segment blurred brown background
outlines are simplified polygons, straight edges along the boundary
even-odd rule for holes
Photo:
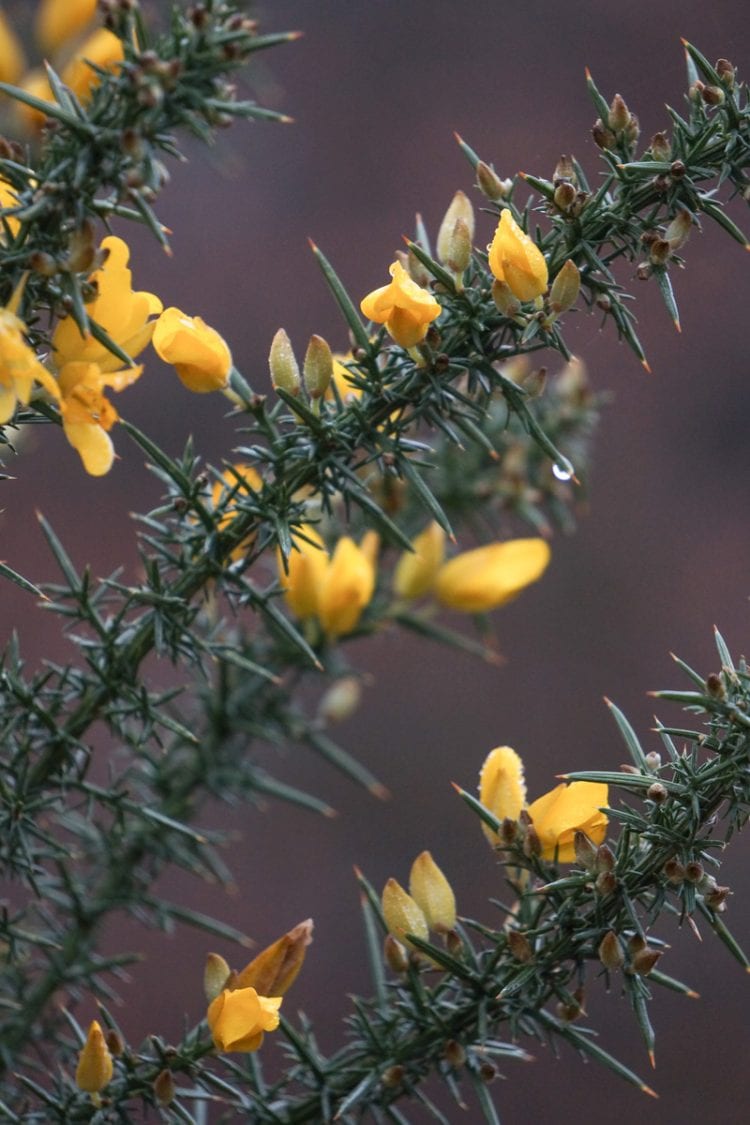
[[[241,889],[233,899],[180,878],[164,891],[220,915],[264,943],[309,914],[316,918],[316,942],[285,1010],[303,1008],[316,1022],[323,1048],[334,1047],[347,992],[369,990],[352,864],[358,863],[378,887],[391,874],[405,881],[413,856],[429,847],[457,887],[461,912],[487,917],[486,897],[502,893],[498,869],[473,817],[453,793],[451,779],[471,788],[488,749],[509,742],[525,757],[531,795],[545,791],[566,768],[614,768],[626,755],[601,696],[613,698],[648,741],[654,713],[647,689],[684,686],[668,655],[671,649],[705,673],[718,668],[711,628],[716,622],[736,654],[746,646],[748,621],[747,522],[750,399],[746,333],[749,258],[736,243],[712,228],[687,246],[687,270],[676,279],[684,332],[676,336],[654,288],[633,281],[642,304],[639,330],[654,372],[651,377],[595,318],[581,318],[573,338],[596,386],[612,394],[597,441],[590,509],[574,538],[557,540],[546,580],[497,615],[497,630],[508,664],[501,670],[390,634],[355,654],[374,674],[360,711],[338,735],[393,790],[390,802],[378,803],[296,749],[268,764],[289,781],[323,795],[341,811],[335,822],[274,805],[263,816],[247,809],[215,809],[211,817],[239,833],[229,856]],[[418,209],[434,232],[456,187],[471,191],[472,173],[451,137],[455,128],[504,176],[521,169],[549,176],[560,153],[573,151],[592,176],[598,174],[583,67],[588,64],[607,98],[621,91],[648,136],[667,124],[663,102],[680,107],[685,83],[680,34],[696,42],[711,60],[724,55],[750,73],[747,5],[740,3],[579,3],[404,0],[278,0],[257,9],[266,29],[304,29],[302,41],[260,56],[254,74],[258,99],[295,116],[292,126],[238,125],[211,153],[193,146],[162,202],[161,214],[174,230],[172,261],[144,236],[132,239],[136,283],[218,327],[229,339],[238,365],[256,387],[266,383],[266,355],[274,330],[283,323],[300,353],[313,330],[344,347],[343,326],[307,247],[306,236],[314,236],[355,296],[383,283],[387,266]],[[662,1097],[657,1103],[567,1052],[560,1061],[540,1047],[534,1065],[509,1064],[495,1091],[503,1122],[564,1122],[605,1113],[613,1125],[640,1119],[643,1125],[738,1124],[747,1120],[747,976],[708,932],[702,945],[667,922],[660,934],[672,943],[664,971],[690,980],[700,1001],[659,994],[654,1005],[658,1067],[652,1077],[626,999],[594,990],[588,1006],[602,1043],[651,1081]],[[160,489],[123,433],[114,434],[121,459],[105,481],[86,478],[60,433],[43,431],[9,467],[18,479],[2,487],[4,560],[37,580],[54,574],[32,511],[39,507],[63,536],[79,565],[89,560],[98,575],[136,562],[127,513],[156,505]],[[146,937],[147,959],[126,996],[123,1019],[135,1037],[154,1030],[178,1034],[185,1009],[193,1020],[203,1013],[200,980],[205,949],[216,948],[238,964],[243,954],[190,931]],[[174,453],[191,430],[208,460],[229,456],[235,433],[218,398],[190,396],[150,354],[147,375],[117,405]],[[71,649],[26,595],[1,586],[2,637],[22,623],[28,655],[63,657]],[[723,874],[736,890],[726,921],[750,946],[746,839],[732,848]],[[118,924],[111,940],[140,946],[142,934]],[[659,705],[661,719],[680,725],[679,710]]]

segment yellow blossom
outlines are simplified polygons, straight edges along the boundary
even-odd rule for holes
[[[44,53],[50,53],[63,46],[71,39],[82,32],[93,19],[96,13],[98,0],[41,0],[37,12],[35,30],[36,38]]]
[[[364,609],[369,603],[375,587],[375,567],[366,550],[359,546],[349,537],[341,537],[324,572],[318,594],[317,615],[324,632],[332,638],[351,632],[357,625]]]
[[[207,1020],[216,1050],[223,1052],[254,1052],[261,1046],[265,1032],[275,1030],[279,1024],[279,1009],[283,998],[260,996],[252,986],[233,990],[225,989],[210,1003],[207,1013]]]
[[[25,64],[23,49],[10,24],[5,14],[0,9],[0,81],[15,85],[23,72]]]
[[[436,577],[444,561],[446,533],[436,521],[432,521],[412,542],[413,551],[403,553],[395,568],[393,584],[396,593],[400,598],[414,599],[426,594],[432,587]]]
[[[522,759],[509,745],[493,749],[487,756],[480,772],[479,797],[480,803],[500,821],[507,818],[517,820],[526,802],[526,789]],[[482,830],[491,844],[499,843],[497,834],[482,821]]]
[[[104,28],[99,28],[92,33],[81,46],[78,53],[63,70],[61,76],[62,81],[85,103],[93,90],[101,81],[100,76],[91,64],[100,70],[113,71],[124,59],[123,43],[114,33]]]
[[[362,388],[352,383],[352,374],[344,363],[352,359],[351,352],[345,355],[333,354],[333,362],[332,383],[335,387],[341,401],[345,405],[353,399],[359,399],[362,394]],[[329,386],[324,397],[326,401],[336,401],[333,386]]]
[[[415,860],[411,868],[409,886],[410,895],[420,908],[430,929],[442,932],[453,929],[456,923],[456,906],[454,892],[447,878],[435,862],[429,851],[423,851]]]
[[[0,308],[0,424],[10,421],[19,402],[26,406],[31,399],[34,382],[40,383],[54,399],[59,397],[58,387],[55,380],[41,363],[24,338],[26,330],[24,323],[16,314],[23,287],[21,281],[7,307]]]
[[[400,262],[394,261],[389,269],[392,279],[391,283],[368,294],[361,302],[362,313],[372,321],[385,325],[392,338],[404,348],[412,347],[424,338],[429,324],[439,316],[442,310],[440,305],[431,294],[413,281]]]
[[[6,208],[18,206],[18,199],[15,190],[7,181],[0,179],[0,208]],[[16,234],[20,225],[19,220],[13,215],[5,215],[0,222],[0,240],[3,239],[4,231],[4,227],[6,224],[12,235]]]
[[[539,296],[546,290],[548,281],[548,269],[544,256],[534,242],[519,226],[507,207],[502,213],[492,242],[489,248],[489,266],[495,278],[507,284],[514,295],[521,301],[529,301]]]
[[[75,1078],[76,1084],[80,1089],[92,1095],[97,1095],[111,1080],[113,1073],[113,1061],[103,1033],[98,1021],[94,1020],[90,1025],[85,1043],[79,1054]]]
[[[59,372],[58,383],[61,396],[60,409],[64,432],[69,442],[78,452],[88,473],[94,476],[105,475],[111,467],[114,459],[114,449],[108,432],[120,417],[103,392],[107,387],[119,391],[137,380],[142,372],[142,366],[124,369],[118,372],[103,372],[97,363],[72,361],[63,366]]]
[[[319,592],[328,564],[328,556],[321,538],[312,526],[303,524],[295,538],[295,548],[289,554],[286,572],[282,560],[279,556],[279,581],[284,590],[287,603],[297,618],[304,620],[317,614]]]
[[[212,487],[212,504],[215,509],[225,498],[229,497],[224,513],[218,523],[219,530],[226,530],[238,514],[234,504],[234,498],[243,494],[258,492],[263,488],[263,479],[253,466],[243,463],[237,463],[225,470],[220,479],[215,481]],[[238,559],[248,551],[255,539],[255,534],[248,537],[232,551],[232,559]]]
[[[434,584],[437,599],[445,606],[464,612],[475,613],[485,612],[503,605],[517,595],[523,588],[539,579],[547,567],[550,557],[550,548],[542,538],[525,538],[493,543],[462,553],[445,563],[438,572]]]
[[[575,859],[574,839],[576,831],[584,832],[594,844],[599,845],[605,840],[608,816],[599,809],[608,805],[608,786],[603,783],[577,781],[567,785],[563,783],[537,799],[527,809],[542,845],[542,858],[553,861],[556,851],[558,862],[573,863]]]
[[[190,390],[197,393],[206,393],[227,387],[232,364],[232,357],[228,346],[218,332],[209,326],[199,317],[190,317],[177,308],[172,307],[166,309],[158,319],[153,335],[153,346],[162,360],[174,366],[183,384]]]
[[[261,952],[238,974],[232,986],[233,990],[252,987],[263,995],[283,996],[293,984],[303,965],[307,948],[312,941],[313,919],[307,919],[294,927]]]
[[[102,241],[100,250],[107,253],[103,265],[91,275],[90,281],[97,288],[97,296],[87,306],[87,315],[96,323],[133,359],[145,348],[151,339],[156,323],[150,317],[161,312],[162,304],[158,297],[148,291],[133,291],[132,286],[132,274],[128,268],[129,248],[123,240],[112,235]],[[89,333],[83,336],[73,318],[68,316],[59,323],[52,337],[54,359],[57,366],[62,367],[70,361],[96,363],[102,372],[113,371],[122,366],[122,361],[101,344]]]

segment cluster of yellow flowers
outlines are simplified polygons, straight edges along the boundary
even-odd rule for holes
[[[123,46],[119,38],[106,28],[94,26],[98,5],[97,0],[42,0],[38,7],[35,22],[35,39],[41,51],[60,75],[62,81],[84,104],[100,79],[93,66],[102,70],[113,70],[123,61]],[[28,70],[23,48],[6,17],[0,9],[0,80],[20,86],[23,90],[44,102],[54,103],[54,99],[45,70],[39,67]],[[23,125],[30,130],[38,129],[45,121],[45,114],[40,110],[19,101],[13,106]]]
[[[87,473],[97,476],[110,471],[115,455],[109,432],[120,416],[104,393],[108,389],[118,392],[138,380],[144,368],[139,365],[127,366],[91,332],[82,334],[72,316],[61,320],[53,333],[50,363],[56,374],[54,378],[25,340],[25,326],[15,313],[23,291],[23,281],[8,306],[0,311],[0,425],[11,420],[18,402],[28,405],[36,382],[58,406],[66,438],[80,455]],[[232,364],[230,351],[222,337],[198,317],[190,317],[174,307],[163,310],[162,301],[152,293],[133,290],[128,247],[121,238],[110,236],[104,239],[96,255],[101,264],[89,279],[97,295],[87,307],[89,318],[126,354],[134,360],[151,341],[159,357],[174,367],[185,386],[192,391],[207,392],[227,387]]]

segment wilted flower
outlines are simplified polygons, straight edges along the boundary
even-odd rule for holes
[[[526,802],[526,787],[524,777],[523,763],[519,755],[509,746],[501,746],[490,751],[480,771],[479,800],[499,821],[506,819],[517,820]],[[499,841],[497,834],[482,822],[482,829],[489,842],[496,845]]]
[[[608,785],[601,783],[576,781],[569,784],[561,784],[534,801],[527,809],[542,845],[542,858],[553,861],[557,852],[557,861],[567,863],[576,861],[574,840],[576,831],[584,832],[594,844],[601,844],[606,837],[607,815],[599,809],[608,805]]]
[[[76,1084],[81,1090],[95,1096],[109,1083],[113,1074],[113,1061],[100,1025],[95,1019],[90,1025],[85,1043],[79,1054],[75,1078]]]
[[[412,540],[413,552],[404,551],[396,566],[393,581],[394,590],[400,598],[415,599],[429,592],[444,561],[446,533],[436,521],[432,521],[425,529]]]
[[[261,1046],[265,1032],[275,1030],[279,1024],[279,1009],[283,998],[259,996],[255,988],[247,987],[231,990],[225,989],[208,1005],[207,1020],[216,1050],[223,1052],[254,1052]]]
[[[173,306],[163,312],[156,323],[153,333],[153,346],[162,360],[172,365],[186,388],[197,393],[205,393],[222,389],[227,386],[232,365],[231,353],[227,344],[217,331],[210,327],[199,317],[191,317]]]
[[[462,553],[445,563],[438,571],[434,585],[436,597],[444,606],[464,612],[481,613],[499,607],[512,599],[525,587],[541,577],[549,563],[550,550],[546,541],[540,538],[526,538],[493,543]]]
[[[439,316],[442,310],[440,305],[431,294],[413,281],[400,262],[394,261],[389,269],[392,279],[391,283],[368,294],[361,302],[362,313],[375,323],[384,324],[394,340],[404,348],[412,347],[424,338],[429,324]]]
[[[157,296],[147,291],[134,291],[132,287],[132,274],[128,266],[130,252],[126,242],[115,236],[109,236],[102,241],[100,249],[106,256],[101,267],[90,276],[90,283],[96,287],[97,296],[87,305],[87,313],[91,320],[103,328],[110,338],[132,358],[138,356],[151,340],[157,322],[149,318],[161,312],[162,304]],[[82,335],[74,319],[68,316],[59,323],[52,337],[54,362],[59,369],[70,361],[95,363],[104,372],[114,371],[122,366],[122,361],[89,333]]]
[[[529,301],[539,296],[546,290],[548,281],[548,270],[545,258],[535,243],[519,226],[507,207],[502,213],[492,242],[489,248],[489,266],[494,276],[508,285],[514,295],[521,301]]]

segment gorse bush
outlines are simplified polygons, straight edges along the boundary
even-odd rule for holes
[[[362,673],[353,662],[351,641],[391,627],[494,661],[484,618],[544,578],[554,531],[574,529],[574,501],[583,494],[601,400],[565,339],[568,318],[591,310],[648,366],[626,286],[634,271],[679,326],[673,279],[695,228],[712,226],[748,248],[724,203],[732,195],[750,196],[750,107],[734,67],[687,44],[688,88],[684,111],[648,140],[620,94],[608,101],[588,77],[603,175],[590,182],[578,161],[562,155],[552,175],[503,178],[460,137],[477,190],[457,191],[437,232],[418,225],[403,251],[373,270],[373,291],[353,297],[320,247],[311,247],[349,338],[345,355],[314,334],[303,348],[281,327],[269,347],[270,395],[244,378],[242,357],[199,315],[140,288],[127,224],[144,224],[163,248],[170,245],[159,196],[184,131],[205,140],[238,117],[286,119],[237,96],[230,77],[260,50],[291,42],[296,33],[263,34],[245,13],[219,0],[179,7],[154,24],[135,0],[70,3],[46,0],[34,8],[36,38],[53,65],[29,72],[17,29],[0,13],[0,72],[7,137],[0,138],[0,438],[9,458],[26,426],[55,443],[75,470],[99,477],[115,470],[115,443],[130,441],[143,453],[164,490],[159,507],[137,518],[141,576],[97,579],[71,561],[63,533],[39,517],[60,578],[40,589],[33,574],[2,562],[2,576],[56,615],[78,651],[70,663],[27,666],[20,637],[6,644],[0,674],[3,773],[0,782],[0,862],[11,890],[0,914],[0,1117],[10,1121],[205,1120],[209,1103],[223,1119],[260,1122],[409,1121],[410,1100],[447,1121],[433,1100],[437,1077],[458,1106],[471,1095],[486,1121],[499,1121],[491,1082],[499,1060],[527,1058],[525,1040],[565,1042],[650,1094],[643,1079],[603,1049],[585,1024],[587,985],[602,974],[627,996],[648,1056],[655,1050],[648,1005],[659,988],[693,996],[690,986],[670,975],[663,917],[702,919],[746,969],[748,962],[724,921],[730,889],[719,882],[719,852],[748,816],[750,679],[717,634],[717,665],[707,675],[681,664],[685,689],[657,693],[694,713],[689,726],[660,727],[647,750],[619,709],[611,708],[631,761],[585,774],[563,761],[560,785],[528,800],[521,757],[508,745],[489,751],[478,787],[457,792],[477,817],[476,848],[494,848],[509,896],[480,921],[463,916],[460,895],[427,850],[414,859],[407,891],[394,876],[380,894],[359,874],[372,985],[349,1009],[342,1046],[325,1056],[309,1023],[285,1018],[283,1000],[306,962],[313,921],[296,924],[239,970],[207,951],[205,1020],[168,1043],[154,1011],[149,1039],[131,1045],[117,1022],[112,1001],[128,991],[116,977],[137,953],[104,951],[104,926],[124,911],[148,927],[184,923],[243,944],[244,936],[225,922],[166,899],[164,875],[177,869],[232,884],[217,835],[199,823],[209,796],[256,805],[261,797],[326,813],[326,803],[261,769],[251,749],[266,743],[304,747],[378,795],[384,784],[333,737],[331,727],[357,707]],[[151,347],[190,392],[226,396],[235,426],[231,458],[207,467],[189,437],[178,459],[161,449],[157,421],[147,435],[125,419],[151,360]],[[171,660],[180,686],[158,686],[150,658]],[[517,538],[497,539],[499,515],[519,525]],[[101,755],[106,732],[108,771],[91,768]]]

